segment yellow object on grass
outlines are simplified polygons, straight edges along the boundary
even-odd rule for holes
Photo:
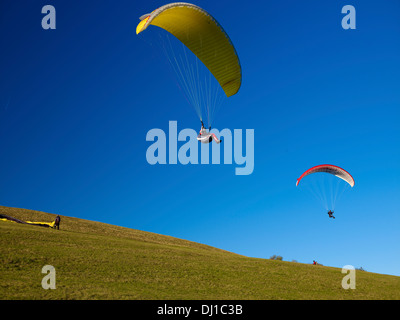
[[[35,225],[54,228],[55,224],[55,221],[51,222],[38,222],[28,221],[24,221],[10,217],[3,215],[2,216],[7,218],[0,218],[0,221],[4,221],[18,223],[26,224]]]

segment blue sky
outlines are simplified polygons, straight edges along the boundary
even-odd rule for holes
[[[135,33],[138,17],[166,3],[162,1],[101,1],[93,5],[76,1],[7,1],[0,3],[0,152],[0,205],[25,208],[103,222],[172,236],[206,244],[251,257],[268,258],[274,254],[283,256],[284,260],[311,263],[313,259],[327,266],[341,267],[349,264],[373,272],[400,275],[400,183],[400,87],[400,4],[397,0],[373,1],[192,1],[213,15],[229,35],[239,55],[243,76],[242,86],[238,94],[228,99],[218,114],[214,126],[220,129],[255,129],[255,171],[249,176],[235,176],[235,165],[149,165],[146,160],[146,151],[151,143],[145,140],[149,129],[160,128],[168,132],[168,121],[178,121],[178,130],[186,128],[200,129],[198,120],[155,52],[151,51]],[[324,163],[336,164],[352,174],[357,184],[336,204],[336,220],[330,220],[318,202],[295,186],[296,179],[309,167]],[[345,30],[341,28],[342,6],[352,4],[356,10],[356,30]],[[51,3],[56,9],[56,30],[41,29],[42,7]]]

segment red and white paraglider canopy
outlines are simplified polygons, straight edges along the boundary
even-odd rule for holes
[[[348,183],[352,187],[354,186],[355,182],[352,176],[345,170],[335,165],[324,164],[322,165],[318,165],[311,168],[306,171],[297,179],[296,186],[298,186],[299,182],[306,176],[314,173],[323,172],[332,174],[340,178]]]

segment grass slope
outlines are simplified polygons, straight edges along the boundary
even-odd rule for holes
[[[337,268],[246,257],[205,245],[162,235],[69,217],[62,216],[61,230],[57,230],[28,225],[0,221],[0,299],[197,299],[251,299],[255,300],[266,299],[400,299],[400,277],[358,271],[356,275],[356,290],[344,290],[341,285],[344,274]],[[56,215],[30,210],[4,207],[0,207],[1,213],[23,220],[40,221],[53,221]],[[42,278],[46,275],[41,272],[43,265],[53,265],[56,270],[56,290],[44,290],[41,286]]]

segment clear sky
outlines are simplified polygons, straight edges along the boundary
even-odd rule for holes
[[[239,93],[228,99],[217,115],[214,126],[219,129],[254,129],[254,173],[246,176],[235,175],[236,164],[204,165],[150,165],[146,159],[146,150],[152,143],[145,140],[147,132],[155,127],[168,131],[168,121],[177,121],[179,130],[187,128],[199,129],[199,122],[180,91],[156,56],[135,33],[138,17],[168,2],[161,1],[99,1],[95,4],[79,1],[7,1],[0,2],[0,205],[25,208],[98,221],[168,235],[206,244],[251,257],[268,258],[274,254],[283,256],[283,260],[310,263],[315,260],[327,266],[340,267],[348,264],[373,272],[400,275],[400,125],[400,2],[396,0],[372,1],[294,1],[232,1],[192,1],[214,16],[229,35],[238,53],[242,67],[243,81]],[[296,180],[306,168],[329,162],[344,168],[352,174],[356,182],[335,207],[336,220],[329,218],[318,202],[295,186]],[[49,3],[56,8],[56,30],[43,30],[41,8]],[[356,30],[344,30],[341,25],[343,5],[352,4],[356,10]]]

